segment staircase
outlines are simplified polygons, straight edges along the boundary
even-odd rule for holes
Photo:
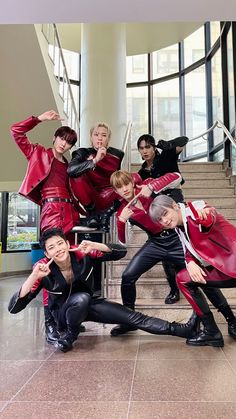
[[[190,200],[203,199],[214,206],[232,223],[236,225],[236,201],[235,186],[231,185],[230,170],[227,165],[227,161],[220,163],[180,163],[179,166],[182,174],[185,180],[183,191],[186,201]],[[183,321],[188,318],[192,310],[185,298],[181,296],[180,301],[172,305],[164,305],[164,299],[169,290],[161,262],[140,277],[136,285],[137,291],[136,308],[148,314],[161,317],[165,319]],[[146,240],[147,234],[134,225],[132,242],[128,247],[128,251],[125,258],[117,262],[112,262],[112,274],[108,283],[108,298],[121,303],[120,293],[121,275],[127,264],[132,257],[138,250]],[[233,308],[236,308],[236,288],[223,290],[224,295],[228,298],[229,302]],[[214,315],[219,322],[223,322],[223,317],[215,311]],[[132,165],[132,172],[138,171],[140,165]]]

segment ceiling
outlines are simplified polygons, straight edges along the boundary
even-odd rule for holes
[[[92,23],[97,22],[103,23],[108,22],[156,22],[165,21],[169,22],[217,20],[236,20],[236,4],[235,0],[229,0],[225,1],[219,0],[142,0],[71,0],[64,1],[52,0],[42,0],[37,2],[30,0],[12,0],[4,3],[4,11],[2,11],[0,18],[0,23],[65,23],[88,22]]]

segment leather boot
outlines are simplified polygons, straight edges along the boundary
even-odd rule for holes
[[[218,311],[222,313],[226,320],[228,324],[228,333],[232,338],[236,340],[236,318],[232,310],[228,304],[224,304],[218,308]]]
[[[112,216],[117,210],[116,206],[114,205],[113,205],[105,211],[101,217],[101,226],[104,231],[108,232],[110,228],[110,219]]]
[[[73,342],[76,341],[79,334],[79,328],[76,330],[72,330],[69,326],[66,333],[63,337],[59,338],[55,344],[56,348],[63,352],[67,352],[73,349]]]
[[[212,313],[211,312],[207,314],[200,318],[205,328],[201,331],[194,337],[187,339],[186,343],[190,345],[197,346],[207,346],[222,347],[224,346],[224,342],[223,337],[215,322],[214,318]]]
[[[48,306],[44,306],[45,325],[45,333],[46,341],[51,344],[54,344],[60,337],[60,335],[57,329],[57,326],[52,314],[49,309]]]
[[[191,327],[193,332],[196,334],[200,332],[201,328],[200,330],[201,323],[201,319],[197,314],[195,311],[193,311],[189,319],[185,325],[187,327]]]

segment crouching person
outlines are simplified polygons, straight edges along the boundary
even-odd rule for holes
[[[72,349],[73,342],[77,339],[80,329],[80,324],[85,321],[113,324],[123,324],[129,326],[134,326],[147,332],[155,334],[173,335],[188,338],[194,335],[193,329],[195,322],[194,316],[187,324],[172,323],[158,318],[150,317],[113,302],[100,298],[93,298],[93,259],[99,257],[101,261],[118,260],[125,256],[126,248],[119,244],[111,244],[107,245],[85,240],[77,247],[71,248],[62,230],[58,229],[51,229],[44,232],[40,239],[40,243],[45,252],[46,258],[40,260],[34,267],[32,272],[23,284],[20,290],[12,296],[8,308],[11,313],[17,313],[24,309],[43,287],[49,291],[49,306],[61,334],[55,345],[59,350],[66,352]]]

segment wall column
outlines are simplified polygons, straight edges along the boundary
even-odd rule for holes
[[[121,149],[123,141],[127,122],[126,109],[126,45],[125,24],[82,24],[81,51],[81,112],[80,135],[80,143],[82,147],[90,144],[89,137],[89,129],[97,122],[105,122],[110,125],[112,132],[111,145]]]

